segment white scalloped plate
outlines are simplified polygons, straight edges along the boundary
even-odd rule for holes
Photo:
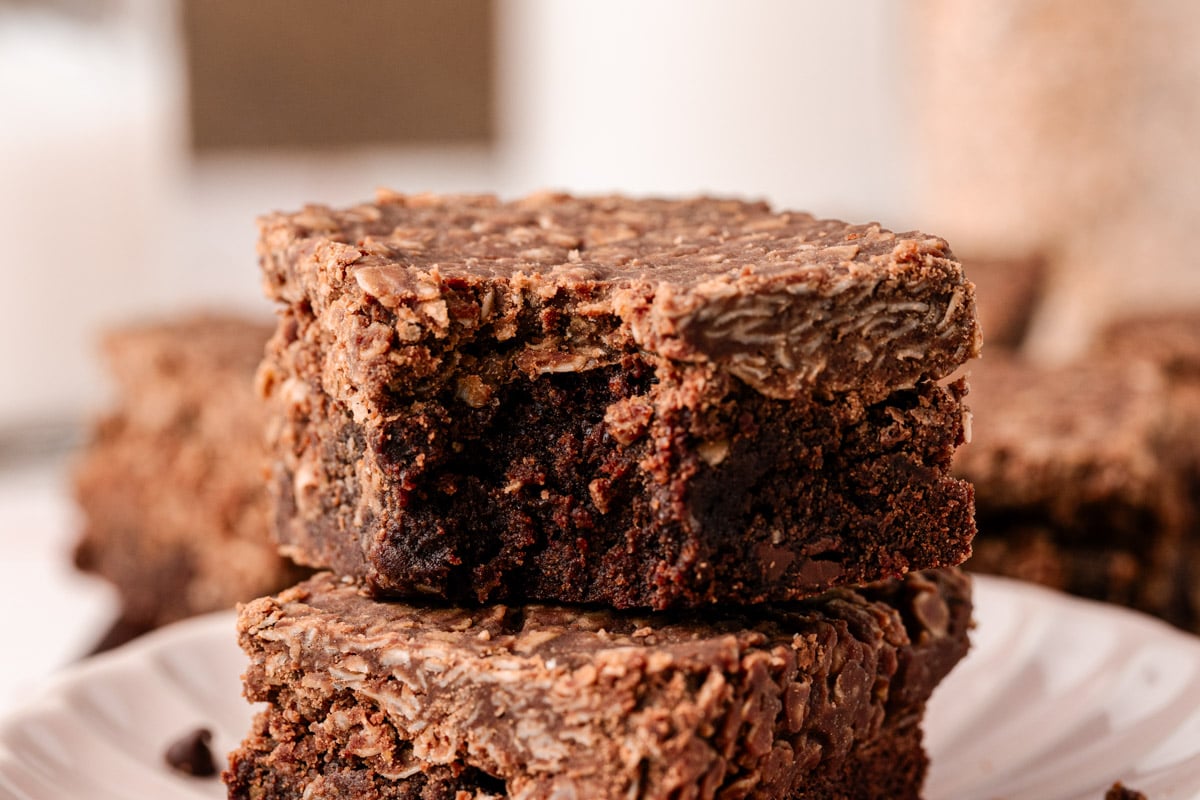
[[[976,583],[977,626],[972,653],[940,688],[929,709],[927,741],[933,763],[925,796],[930,800],[1097,800],[1116,779],[1147,794],[1153,800],[1200,800],[1200,641],[1133,612],[1073,599],[1011,581],[982,577]],[[252,709],[241,699],[239,674],[245,662],[234,641],[232,617],[226,613],[182,623],[62,673],[21,709],[0,723],[0,798],[16,800],[186,800],[225,797],[220,782],[176,775],[163,765],[163,752],[170,741],[198,726],[210,727],[218,753],[232,749],[248,729]]]

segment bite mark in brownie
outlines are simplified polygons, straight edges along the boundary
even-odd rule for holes
[[[953,450],[963,439],[963,388],[944,379],[979,349],[972,290],[943,241],[722,200],[663,201],[547,196],[502,203],[487,197],[383,197],[379,203],[340,211],[319,207],[263,220],[261,250],[268,294],[285,305],[259,383],[276,411],[272,491],[284,550],[302,563],[366,577],[381,594],[428,593],[456,600],[566,600],[658,608],[807,597],[829,588],[962,561],[973,533],[970,488],[947,473]]]
[[[459,600],[528,598],[658,607],[795,598],[819,593],[832,585],[853,584],[931,564],[958,564],[968,555],[973,528],[970,486],[945,476],[954,447],[963,435],[959,388],[929,384],[866,410],[850,404],[782,404],[743,389],[702,420],[681,412],[659,432],[620,444],[600,418],[623,374],[598,372],[532,384],[529,395],[478,414],[461,412],[430,423],[410,416],[402,443],[394,437],[364,442],[357,427],[324,396],[312,400],[328,407],[313,420],[296,420],[280,439],[296,456],[305,484],[284,469],[274,475],[281,541],[294,558],[371,578],[376,588],[397,595],[431,592]],[[720,461],[694,446],[697,427],[721,439]],[[462,447],[442,447],[432,428]],[[587,406],[572,404],[593,393],[601,399]],[[362,528],[362,539],[341,533]]]
[[[637,614],[549,606],[454,608],[373,601],[357,584],[325,575],[242,608],[239,639],[252,660],[245,676],[248,699],[269,703],[225,774],[232,798],[282,799],[314,784],[332,798],[501,797],[637,797],[647,800],[677,796],[767,798],[916,798],[925,769],[919,726],[925,702],[939,681],[965,653],[970,614],[969,586],[962,574],[952,570],[922,573],[793,605],[705,614]]]

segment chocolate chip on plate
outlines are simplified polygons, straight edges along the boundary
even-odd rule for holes
[[[207,777],[215,775],[217,771],[210,746],[212,735],[211,731],[205,728],[196,728],[174,741],[167,749],[165,755],[166,762],[173,770],[197,777]]]

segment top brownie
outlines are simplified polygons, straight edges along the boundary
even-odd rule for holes
[[[540,194],[505,204],[490,196],[409,196],[383,193],[376,204],[338,210],[313,205],[298,213],[270,215],[261,220],[261,251],[269,296],[288,303],[306,303],[321,317],[338,352],[324,367],[324,387],[357,412],[376,410],[384,394],[418,386],[443,367],[432,353],[481,339],[515,344],[510,364],[530,374],[581,371],[599,366],[631,347],[679,362],[714,365],[772,398],[853,392],[870,402],[925,379],[944,377],[977,353],[980,341],[971,288],[944,240],[919,233],[895,234],[876,225],[853,225],[800,213],[772,211],[766,204],[707,198],[675,201]],[[540,305],[537,319],[523,313]]]
[[[970,487],[948,474],[953,453],[964,436],[963,385],[944,379],[979,349],[973,289],[941,239],[770,211],[766,205],[714,199],[674,201],[540,195],[505,204],[488,197],[388,197],[343,211],[316,208],[263,220],[261,251],[268,293],[284,304],[259,384],[275,409],[271,436],[276,527],[285,552],[304,564],[366,578],[383,595],[434,594],[458,601],[532,600],[660,607],[789,599],[964,560],[974,533]]]

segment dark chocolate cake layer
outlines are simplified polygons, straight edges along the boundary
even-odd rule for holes
[[[535,599],[658,607],[795,599],[928,566],[959,564],[969,553],[973,530],[971,486],[945,474],[964,429],[959,388],[929,383],[865,408],[843,402],[798,404],[766,398],[734,383],[726,403],[699,420],[680,409],[636,434],[605,410],[636,405],[641,398],[625,394],[628,371],[598,370],[582,376],[555,376],[513,389],[523,394],[482,410],[450,408],[431,399],[403,425],[369,436],[343,410],[316,391],[305,402],[315,413],[290,416],[277,441],[296,469],[275,471],[278,529],[285,552],[303,562],[370,578],[376,589],[390,595],[438,594],[455,600]],[[722,442],[719,452],[693,446],[705,438]]]

